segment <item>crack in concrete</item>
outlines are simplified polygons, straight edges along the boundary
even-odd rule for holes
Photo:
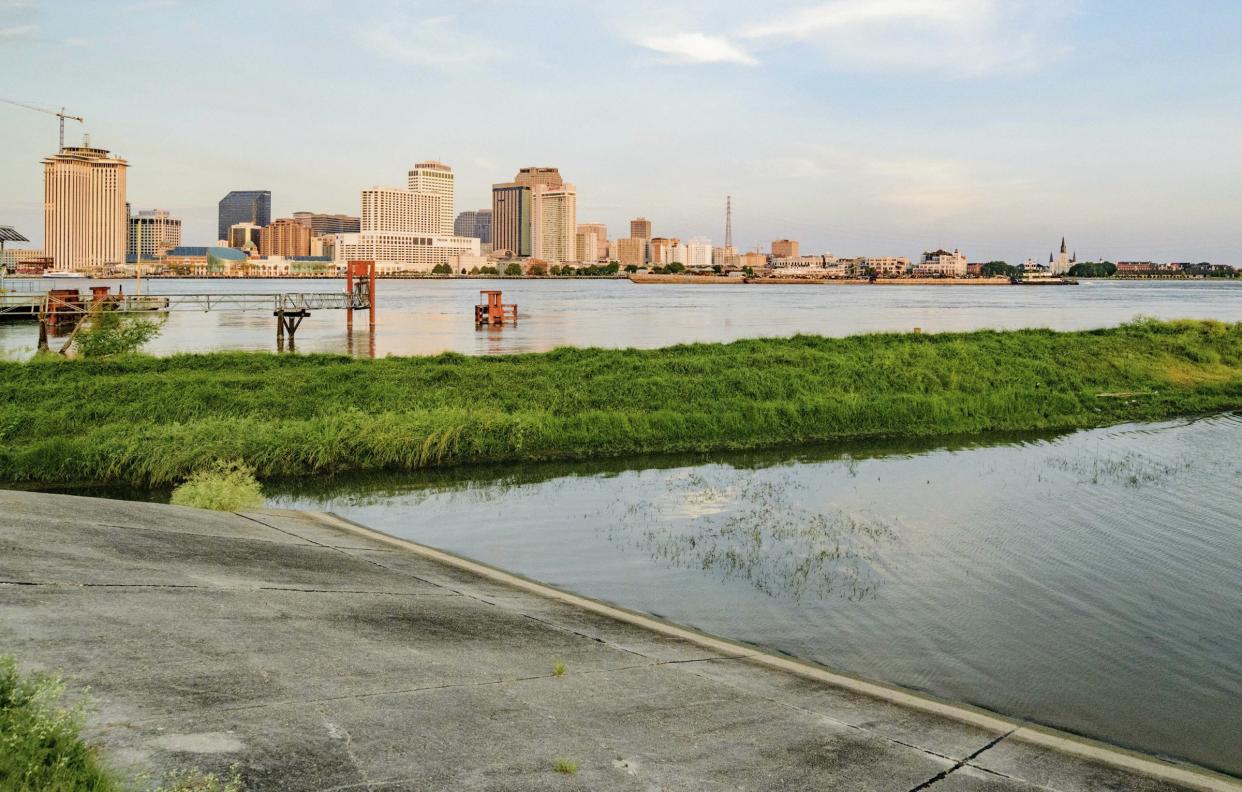
[[[962,759],[946,770],[942,771],[926,781],[912,788],[909,792],[917,792],[928,788],[937,783],[996,745],[1017,731],[1016,728],[998,736],[974,752]]]
[[[346,755],[362,782],[360,785],[350,785],[356,787],[361,786],[368,790],[372,789],[372,783],[369,776],[353,749],[352,736],[347,728],[332,722],[325,707],[319,708],[327,733],[334,739],[343,739],[343,747]]]

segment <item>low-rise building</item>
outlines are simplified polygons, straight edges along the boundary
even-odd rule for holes
[[[352,260],[375,260],[377,274],[428,273],[438,264],[449,264],[452,256],[481,256],[479,239],[407,232],[364,232],[356,234],[336,234],[334,259],[339,265]]]
[[[635,237],[628,237],[616,240],[615,247],[615,258],[621,266],[631,265],[642,266],[646,259],[647,239]]]
[[[909,259],[905,257],[889,257],[866,257],[862,260],[864,273],[873,275],[878,278],[895,278],[904,276],[909,273],[911,268]]]
[[[690,240],[685,246],[685,260],[681,262],[689,269],[694,270],[711,269],[713,262],[713,247],[709,239],[702,237],[697,237]]]
[[[263,256],[275,256],[306,257],[311,255],[312,229],[305,224],[295,219],[278,219],[261,230],[259,250]]]
[[[924,253],[920,262],[915,265],[913,273],[915,277],[965,277],[967,273],[967,258],[956,249],[951,253],[943,249],[936,250]]]
[[[259,250],[261,239],[262,227],[253,223],[240,223],[230,226],[228,232],[227,247],[245,250]]]
[[[849,264],[844,263],[830,254],[820,255],[773,257],[769,260],[768,270],[773,277],[824,278],[845,278],[850,276]]]

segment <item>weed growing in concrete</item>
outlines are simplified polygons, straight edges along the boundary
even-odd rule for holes
[[[20,675],[12,656],[0,656],[0,788],[8,790],[55,790],[59,792],[119,792],[122,788],[104,768],[94,748],[80,737],[84,717],[82,705],[67,708],[62,702],[65,686],[58,676],[39,673]]]
[[[238,511],[263,505],[264,499],[260,485],[255,478],[253,469],[239,461],[217,461],[208,468],[197,471],[172,492],[171,504],[224,511]]]
[[[559,662],[554,664],[553,668],[553,672],[554,676],[559,677],[564,676],[567,670],[565,664]]]
[[[579,769],[579,764],[573,760],[561,758],[555,761],[553,769],[558,773],[570,775],[576,774]]]
[[[205,774],[198,771],[185,771],[174,773],[169,778],[168,785],[158,788],[153,792],[242,792],[242,781],[236,767],[230,769],[229,777],[225,778],[218,777],[214,774]]]

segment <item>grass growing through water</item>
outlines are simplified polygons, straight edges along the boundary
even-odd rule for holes
[[[216,461],[211,466],[192,473],[185,482],[174,489],[170,500],[172,504],[199,508],[234,512],[263,505],[264,499],[259,482],[255,479],[253,469],[240,462]]]
[[[558,349],[548,353],[491,357],[442,356],[359,360],[336,356],[242,353],[0,363],[0,482],[172,484],[217,459],[240,459],[261,478],[354,470],[402,470],[464,463],[586,459],[596,457],[756,448],[851,438],[935,437],[1005,431],[1060,430],[1242,407],[1242,323],[1137,321],[1115,329],[1064,333],[1041,330],[920,335],[882,334],[833,339],[811,336],[678,346],[655,350]]]

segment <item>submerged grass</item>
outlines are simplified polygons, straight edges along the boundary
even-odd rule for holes
[[[244,353],[0,363],[0,482],[172,484],[218,459],[241,460],[261,478],[344,471],[401,470],[466,463],[565,460],[653,453],[746,449],[845,439],[956,436],[1005,431],[1061,430],[1242,407],[1242,324],[1197,321],[1163,322],[1145,320],[1106,330],[1062,333],[1044,330],[923,335],[885,334],[833,339],[811,336],[678,346],[654,350],[557,349],[548,353],[492,357],[440,356],[363,360],[323,355],[291,356]]]

